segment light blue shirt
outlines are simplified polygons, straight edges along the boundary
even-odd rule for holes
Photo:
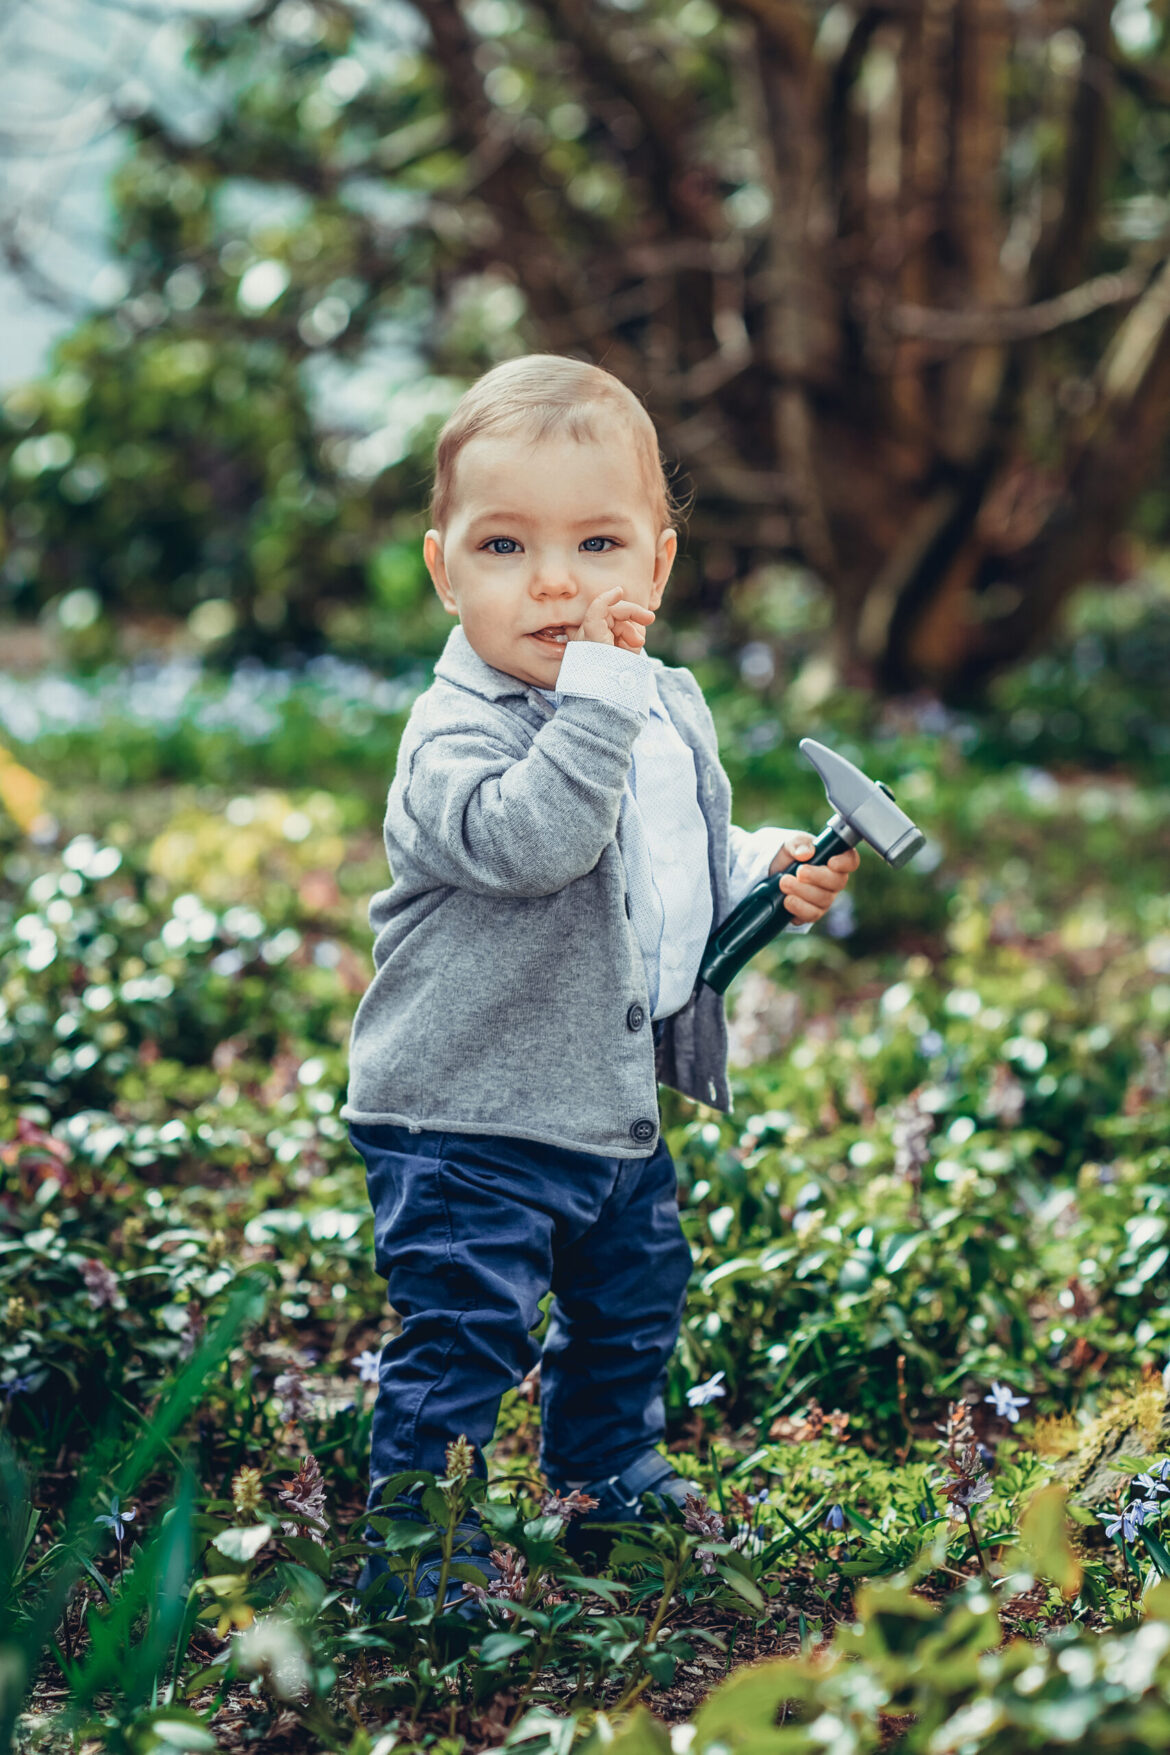
[[[698,800],[694,756],[673,725],[662,704],[654,679],[656,663],[645,653],[588,641],[569,641],[566,646],[556,689],[538,691],[556,707],[565,694],[585,695],[642,711],[647,721],[635,740],[620,814],[619,835],[628,877],[631,922],[642,950],[654,1020],[677,1013],[690,999],[713,921],[706,824]],[[730,898],[732,911],[769,869],[778,849],[798,831],[772,827],[748,831],[730,825]],[[788,931],[808,931],[807,924]]]

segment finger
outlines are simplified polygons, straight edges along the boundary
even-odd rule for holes
[[[815,850],[813,842],[809,840],[801,840],[801,841],[785,844],[784,851],[791,859],[804,860],[811,858]]]
[[[801,880],[802,874],[795,874],[781,881],[781,886],[786,896],[817,908],[821,912],[825,912],[835,899],[837,892]]]
[[[825,866],[803,866],[793,875],[801,881],[802,889],[819,888],[831,894],[837,894],[845,888],[848,881],[848,874],[830,871]]]
[[[827,863],[829,869],[848,873],[857,869],[860,863],[860,858],[857,848],[833,856]]]
[[[826,910],[801,896],[797,895],[786,896],[786,909],[791,916],[802,922],[818,920]]]

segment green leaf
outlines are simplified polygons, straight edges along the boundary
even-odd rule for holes
[[[624,1593],[621,1588],[612,1581],[601,1579],[591,1579],[576,1575],[564,1574],[559,1581],[567,1588],[575,1591],[592,1593],[615,1605]]]
[[[644,1667],[659,1687],[669,1687],[673,1682],[678,1662],[678,1657],[674,1653],[661,1651],[645,1651],[643,1658]]]
[[[416,1520],[387,1518],[375,1516],[370,1519],[371,1526],[383,1539],[381,1545],[388,1554],[409,1553],[437,1542],[439,1537],[433,1526]]]
[[[716,1567],[716,1571],[733,1590],[754,1608],[761,1611],[766,1607],[766,1603],[758,1587],[751,1578],[745,1576],[735,1568],[722,1564]]]
[[[776,1747],[776,1720],[781,1703],[794,1693],[791,1678],[793,1666],[790,1660],[773,1659],[738,1670],[707,1697],[695,1717],[695,1734],[692,1747],[696,1755],[714,1745],[719,1745],[738,1755],[765,1755]]]
[[[1140,1526],[1137,1533],[1140,1541],[1163,1579],[1170,1579],[1170,1555],[1164,1543],[1144,1526]]]
[[[282,1546],[294,1559],[312,1570],[323,1579],[328,1580],[331,1573],[331,1559],[329,1551],[310,1538],[287,1535],[282,1535],[279,1539]]]
[[[230,1559],[240,1562],[250,1561],[272,1538],[272,1529],[265,1522],[251,1526],[234,1526],[224,1530],[212,1540],[212,1545]]]
[[[387,1511],[391,1510],[391,1502],[411,1492],[418,1487],[426,1487],[435,1485],[436,1476],[427,1471],[415,1470],[400,1473],[388,1478],[381,1486],[379,1504]],[[355,1522],[360,1522],[365,1513],[358,1513]]]
[[[196,1713],[179,1708],[169,1707],[160,1716],[146,1720],[146,1726],[157,1737],[173,1748],[201,1751],[215,1751],[219,1746],[215,1736]]]
[[[442,1529],[446,1527],[450,1519],[450,1510],[446,1496],[442,1490],[437,1487],[427,1487],[421,1497],[421,1505],[423,1513],[436,1527]]]
[[[488,1635],[480,1646],[478,1655],[481,1662],[488,1665],[502,1663],[510,1657],[530,1648],[532,1641],[514,1633],[501,1632]]]
[[[520,1514],[512,1502],[497,1500],[485,1500],[480,1507],[480,1516],[483,1523],[504,1537],[508,1537],[517,1530],[521,1522]]]
[[[1070,1546],[1067,1531],[1067,1490],[1057,1482],[1042,1488],[1031,1497],[1020,1520],[1020,1549],[1037,1575],[1056,1584],[1066,1598],[1073,1598],[1079,1590],[1084,1570]]]
[[[596,1730],[583,1747],[580,1755],[671,1755],[670,1734],[665,1724],[650,1713],[646,1707],[640,1704],[629,1715],[622,1719],[604,1740]]]
[[[881,1252],[881,1259],[884,1272],[890,1276],[896,1275],[912,1256],[923,1240],[923,1232],[896,1233],[884,1241]]]
[[[473,1561],[463,1560],[453,1560],[449,1568],[449,1577],[480,1586],[485,1586],[487,1582],[487,1576],[482,1567]]]
[[[315,1613],[322,1608],[326,1595],[325,1582],[318,1572],[293,1561],[279,1561],[274,1570],[282,1588],[292,1596],[298,1598]]]

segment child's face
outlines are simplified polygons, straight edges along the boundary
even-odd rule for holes
[[[598,593],[620,583],[622,597],[657,611],[678,545],[674,529],[656,531],[629,434],[611,419],[600,442],[579,442],[565,435],[540,441],[481,434],[466,444],[457,458],[455,507],[443,540],[433,528],[424,537],[424,557],[441,601],[459,619],[473,649],[491,666],[539,688],[555,689],[565,648],[534,638],[534,631],[557,623],[579,628],[589,604]]]

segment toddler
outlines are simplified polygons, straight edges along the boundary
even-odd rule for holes
[[[695,980],[708,935],[763,876],[813,851],[810,837],[779,828],[737,829],[710,710],[690,670],[667,666],[644,650],[674,562],[677,539],[654,426],[638,398],[608,371],[566,357],[534,354],[492,368],[465,393],[439,435],[425,564],[454,627],[401,737],[383,828],[392,883],[371,899],[374,975],[353,1020],[345,1120],[365,1164],[375,1220],[375,1260],[402,1328],[383,1348],[371,1443],[372,1508],[387,1477],[415,1468],[443,1474],[446,1444],[465,1433],[481,1475],[502,1395],[540,1360],[541,1466],[551,1488],[595,1497],[594,1522],[642,1517],[645,1492],[678,1502],[693,1489],[662,1455],[665,1370],[677,1337],[692,1260],[679,1221],[674,1163],[660,1132],[657,1083],[730,1113],[724,997]],[[859,861],[855,850],[777,880],[802,931],[823,915]],[[554,1295],[542,1350],[530,1335],[548,1291]],[[486,1535],[467,1529],[468,1548],[490,1577]],[[420,1589],[435,1592],[438,1563],[419,1569]]]

